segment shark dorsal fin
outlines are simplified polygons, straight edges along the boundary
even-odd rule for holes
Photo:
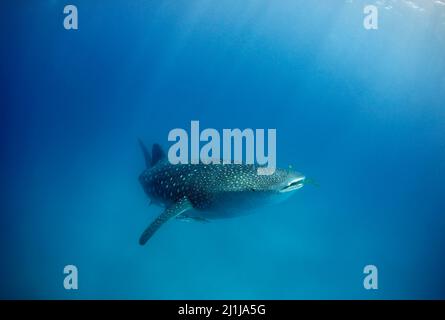
[[[160,145],[155,143],[152,148],[152,155],[151,164],[152,166],[156,165],[159,161],[165,158],[166,158],[166,156],[161,146]]]
[[[146,168],[150,168],[152,163],[152,158],[148,150],[144,144],[141,139],[138,139],[138,141],[144,156]]]

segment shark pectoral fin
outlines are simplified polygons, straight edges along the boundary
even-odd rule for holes
[[[206,219],[207,218],[197,217],[193,217],[192,219],[197,222],[204,223],[210,223],[210,220]]]
[[[188,199],[185,197],[175,203],[165,209],[163,213],[156,218],[145,230],[139,240],[139,244],[143,245],[151,238],[156,231],[160,228],[162,224],[166,222],[170,219],[175,217],[183,213],[188,210],[192,209],[192,205]]]
[[[192,217],[185,214],[181,214],[176,217],[176,219],[187,222],[192,222],[192,221],[204,223],[209,223],[210,221],[205,218],[199,217]]]

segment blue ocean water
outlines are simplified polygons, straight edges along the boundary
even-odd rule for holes
[[[1,233],[0,298],[73,299],[378,299],[445,298],[445,205],[443,183],[445,179],[445,4],[441,1],[364,1],[168,0],[98,1],[74,0],[79,12],[79,30],[63,29],[65,1],[4,1],[0,10],[2,99],[1,106]],[[145,248],[137,244],[144,227],[160,213],[162,208],[150,205],[137,179],[145,165],[136,138],[168,147],[167,134],[173,128],[189,128],[191,120],[199,120],[202,128],[277,128],[277,164],[282,167],[291,166],[317,181],[319,186],[307,185],[286,202],[259,210],[253,215],[204,224],[175,221],[165,224]],[[363,29],[363,6],[370,3],[379,7],[379,30]],[[79,271],[79,290],[64,290],[64,265],[75,264]],[[370,264],[378,266],[378,290],[363,289],[363,267]]]

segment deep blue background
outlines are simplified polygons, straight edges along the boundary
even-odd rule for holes
[[[263,299],[328,298],[445,298],[445,204],[443,184],[445,179],[445,7],[430,1],[416,1],[424,10],[412,8],[403,1],[385,1],[387,8],[380,6],[379,31],[366,31],[362,26],[364,1],[246,1],[230,0],[214,1],[170,0],[95,1],[75,0],[79,13],[79,31],[66,31],[63,27],[63,1],[2,1],[0,13],[1,51],[1,230],[0,298],[259,298]],[[191,120],[200,120],[202,128],[276,128],[278,137],[277,155],[279,166],[291,166],[317,181],[320,187],[306,186],[285,203],[261,210],[251,216],[202,224],[174,221],[165,225],[145,248],[137,244],[140,233],[162,209],[149,205],[136,178],[145,166],[136,141],[141,136],[147,143],[158,142],[168,147],[167,132],[176,127],[188,128]],[[63,266],[74,263],[79,269],[79,290],[75,292],[63,290]],[[379,267],[379,291],[363,290],[363,269],[369,263]]]

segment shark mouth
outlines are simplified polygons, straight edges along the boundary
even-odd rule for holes
[[[288,192],[300,189],[301,188],[305,185],[304,184],[305,177],[300,177],[291,181],[278,192],[282,192],[280,193]]]

